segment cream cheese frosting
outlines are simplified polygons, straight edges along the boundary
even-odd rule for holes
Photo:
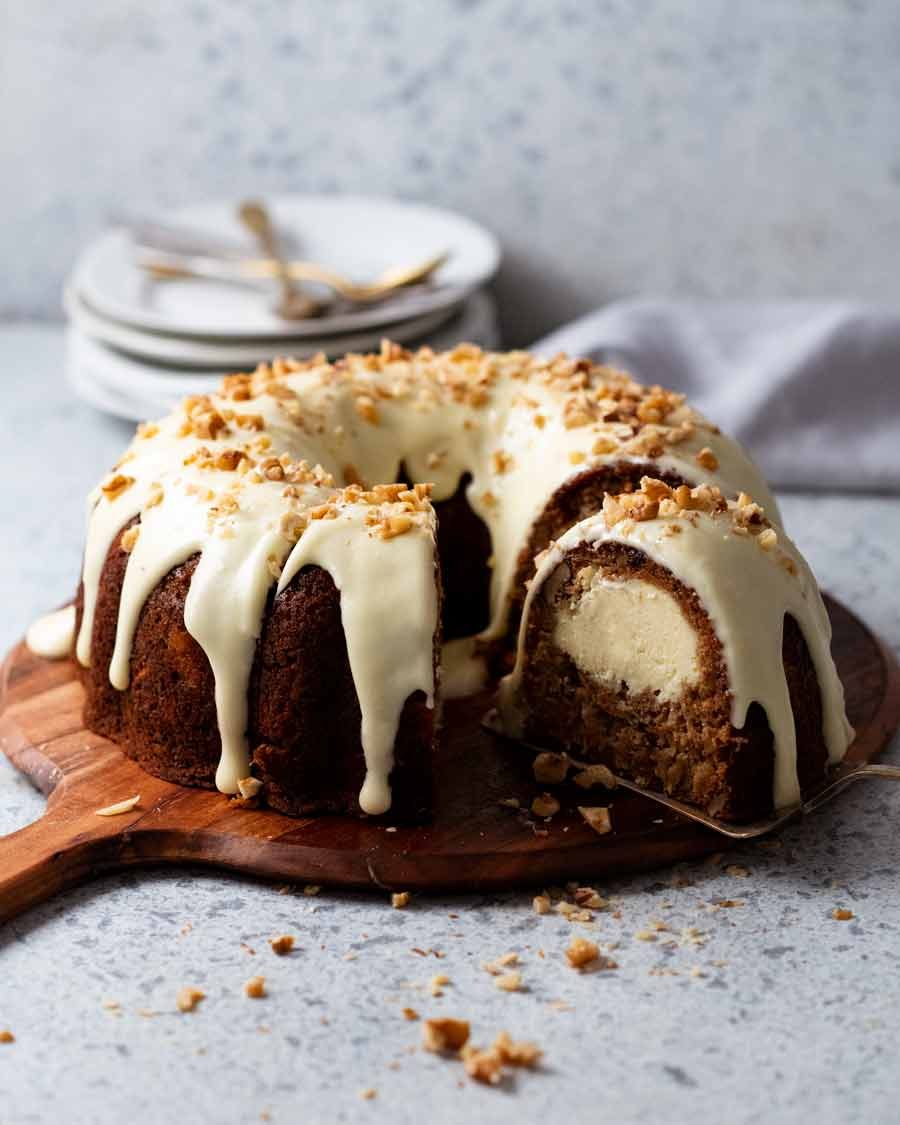
[[[650,519],[640,513],[639,496],[606,497],[605,510],[574,525],[542,555],[530,585],[523,614],[515,670],[500,684],[499,711],[507,732],[521,737],[524,719],[519,691],[527,656],[525,641],[531,607],[575,547],[614,541],[638,549],[697,594],[722,647],[731,695],[731,724],[737,729],[744,727],[750,705],[757,701],[764,709],[774,738],[775,758],[773,801],[776,808],[790,807],[800,801],[794,719],[782,658],[783,622],[788,613],[796,621],[807,644],[818,679],[823,711],[823,735],[831,764],[841,761],[855,733],[846,718],[843,688],[830,652],[831,625],[815,579],[806,561],[783,531],[772,527],[759,506],[743,495],[727,506],[717,491],[704,486],[688,491],[685,508],[666,498],[659,502],[651,497],[671,492],[658,481],[644,482],[653,506]],[[650,682],[656,673],[649,659],[640,675]]]
[[[594,575],[579,598],[559,615],[554,632],[554,643],[572,658],[578,667],[599,682],[613,689],[624,683],[630,693],[653,692],[661,702],[678,698],[686,687],[696,682],[699,674],[697,635],[674,597],[654,584],[642,580],[618,581]]]
[[[747,488],[777,513],[765,483],[742,449],[670,392],[641,386],[619,371],[562,356],[542,360],[523,352],[485,353],[467,344],[439,356],[426,347],[412,354],[386,342],[379,355],[265,364],[252,374],[228,376],[218,394],[189,399],[166,418],[142,427],[113,472],[89,497],[83,574],[83,613],[74,651],[82,665],[89,665],[99,582],[108,551],[124,527],[122,546],[129,551],[109,677],[119,691],[129,686],[131,648],[143,605],[156,585],[174,567],[198,555],[185,606],[185,626],[204,651],[212,668],[222,750],[216,785],[231,793],[249,770],[246,690],[268,596],[281,592],[303,565],[323,566],[338,587],[351,668],[362,711],[361,739],[368,769],[360,801],[365,812],[387,810],[392,749],[404,698],[416,690],[435,700],[432,654],[439,610],[433,581],[435,518],[429,499],[449,499],[468,473],[467,499],[490,531],[492,549],[489,639],[503,636],[520,554],[533,524],[560,485],[600,464],[649,462],[688,481],[711,480],[730,495]],[[478,685],[478,669],[458,667],[461,691]],[[430,490],[377,484],[396,481],[401,472],[411,481],[430,481]]]

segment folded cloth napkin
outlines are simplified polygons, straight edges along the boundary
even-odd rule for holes
[[[646,299],[619,302],[574,321],[533,344],[531,349],[544,355],[562,351],[623,366],[642,382],[657,383],[686,394],[695,407],[747,446],[769,479],[780,487],[900,491],[900,316],[889,311],[847,302],[792,301],[773,303],[691,302]]]

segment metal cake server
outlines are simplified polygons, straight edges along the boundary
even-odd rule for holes
[[[690,820],[700,824],[726,837],[736,840],[748,840],[766,835],[799,817],[813,812],[855,781],[866,778],[884,778],[900,782],[900,767],[884,764],[837,766],[818,790],[801,803],[779,810],[770,817],[747,823],[738,824],[727,822],[708,814],[702,810],[659,792],[641,786],[614,773],[617,786],[639,794]],[[548,748],[543,748],[526,741],[512,738],[502,730],[496,709],[491,709],[482,720],[482,726],[491,733],[535,753],[548,752]],[[584,762],[568,754],[569,759],[575,767],[585,768],[594,763]]]

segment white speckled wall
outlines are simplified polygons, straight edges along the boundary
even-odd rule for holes
[[[498,288],[509,338],[520,342],[613,296],[645,291],[715,295],[846,294],[896,301],[900,292],[900,7],[895,0],[757,0],[454,0],[252,2],[100,0],[71,4],[27,0],[0,10],[0,258],[0,316],[58,315],[60,282],[79,246],[99,229],[111,208],[174,204],[206,196],[293,189],[394,193],[443,203],[470,212],[500,233],[508,257]]]

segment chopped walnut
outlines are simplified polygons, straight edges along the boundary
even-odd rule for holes
[[[522,977],[521,972],[515,970],[495,976],[493,985],[499,990],[509,992],[521,991],[522,985]]]
[[[258,778],[249,777],[238,780],[238,790],[242,799],[251,799],[256,797],[262,789],[263,784]]]
[[[293,949],[295,944],[295,937],[286,933],[270,940],[270,946],[273,952],[279,956],[284,956],[290,953]]]
[[[577,773],[574,780],[579,787],[586,789],[599,785],[609,789],[614,789],[618,786],[615,776],[607,766],[602,764],[595,764],[584,768]]]
[[[533,897],[532,905],[534,913],[541,915],[545,915],[551,912],[552,905],[549,897],[544,894]]]
[[[470,1026],[468,1021],[453,1018],[437,1018],[425,1020],[422,1029],[423,1046],[426,1050],[436,1053],[459,1050],[468,1042],[470,1031]]]
[[[140,524],[135,524],[122,533],[120,540],[120,547],[127,553],[131,553],[136,545],[140,532]]]
[[[374,1100],[377,1096],[377,1090],[373,1087],[369,1087],[360,1091],[359,1095],[362,1100]]]
[[[405,891],[403,892],[396,892],[391,894],[391,906],[395,909],[402,909],[408,906],[411,897],[409,892]]]
[[[200,989],[192,986],[186,986],[179,991],[176,998],[176,1005],[179,1011],[184,1012],[192,1012],[205,997],[205,993]]]
[[[708,471],[713,472],[717,470],[719,466],[718,459],[709,447],[703,447],[696,455],[695,459],[700,466]]]
[[[121,474],[115,474],[101,485],[101,491],[106,499],[111,503],[115,500],[135,483],[135,478]]]
[[[758,536],[756,541],[763,550],[769,551],[777,545],[778,539],[777,532],[772,528],[765,528]]]
[[[841,921],[848,921],[854,919],[854,912],[846,908],[835,908],[832,912],[832,918]]]
[[[510,966],[518,963],[518,955],[515,951],[510,951],[501,955],[492,961],[488,962],[483,962],[481,967],[489,973],[496,976],[501,974]]]
[[[0,1044],[9,1044],[15,1042],[15,1035],[8,1029],[0,1029]]]
[[[265,984],[265,977],[261,976],[253,976],[245,982],[244,989],[245,995],[249,998],[264,998],[267,994]]]
[[[514,1042],[506,1031],[501,1031],[497,1036],[493,1045],[493,1050],[499,1054],[503,1062],[508,1065],[532,1068],[537,1065],[541,1058],[543,1053],[533,1042],[527,1041]]]
[[[410,1007],[404,1007],[402,1010],[403,1017],[408,1021],[416,1021],[420,1018],[417,1011]]]
[[[503,1059],[499,1051],[492,1049],[484,1050],[470,1046],[463,1049],[461,1053],[463,1064],[467,1074],[476,1081],[490,1085],[497,1085],[502,1081],[503,1073]]]

